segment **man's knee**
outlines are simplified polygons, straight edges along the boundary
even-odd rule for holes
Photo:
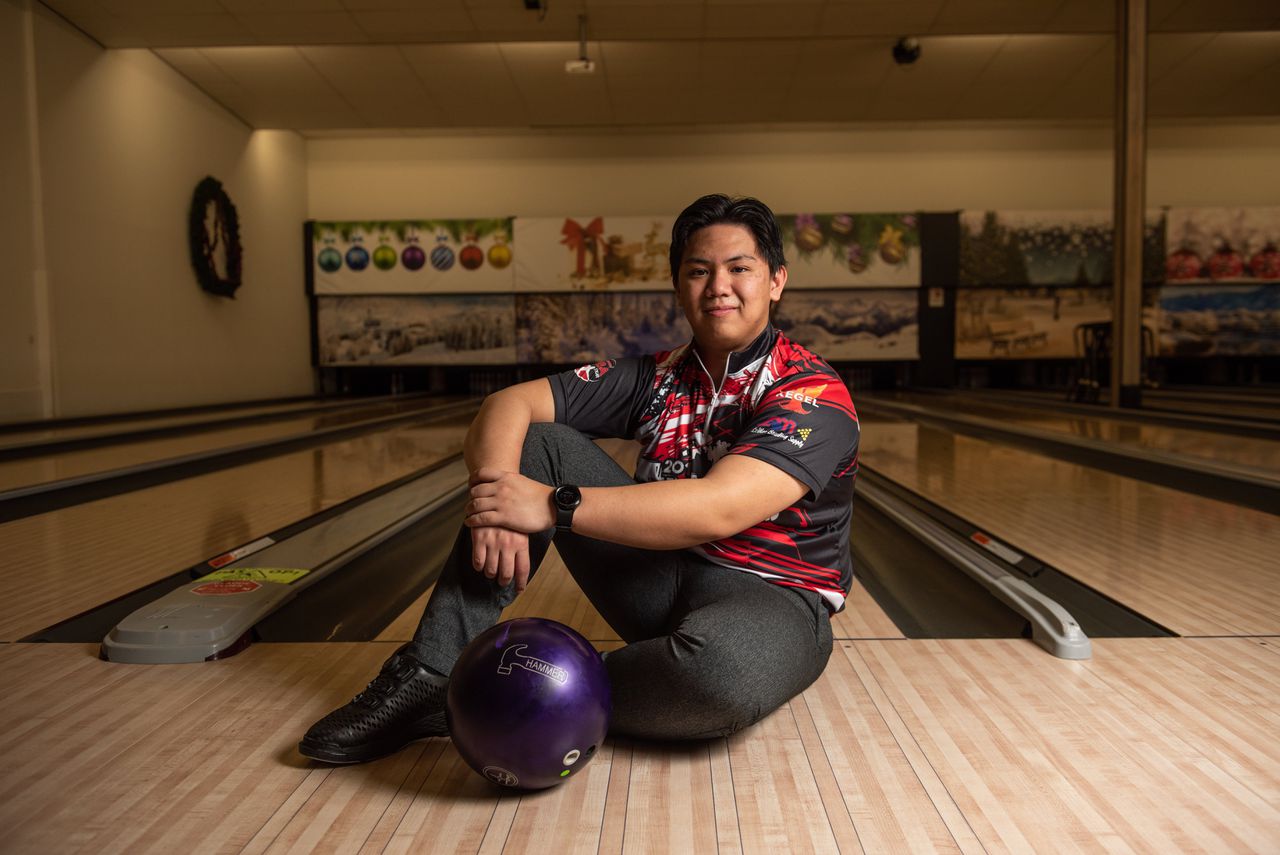
[[[574,446],[591,442],[576,429],[557,423],[534,423],[529,426],[522,449],[520,470],[522,475],[549,484],[555,483],[557,473],[561,470],[565,452]]]
[[[674,667],[667,677],[669,686],[673,688],[671,716],[662,732],[653,734],[662,738],[697,739],[726,736],[753,724],[785,702],[791,694],[779,690],[777,677],[762,670],[753,654],[734,645],[688,636],[678,631],[667,638],[673,654]]]

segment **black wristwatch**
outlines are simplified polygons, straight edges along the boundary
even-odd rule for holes
[[[572,520],[575,511],[581,503],[582,497],[580,489],[576,486],[567,484],[556,487],[552,495],[552,502],[555,510],[556,518],[555,526],[557,530],[568,531],[572,529]]]

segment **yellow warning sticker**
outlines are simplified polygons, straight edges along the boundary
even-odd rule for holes
[[[268,582],[289,585],[311,572],[307,569],[287,568],[261,568],[237,567],[217,570],[199,578],[197,581],[213,581],[246,580],[261,582]]]

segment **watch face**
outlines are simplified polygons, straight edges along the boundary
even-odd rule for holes
[[[576,486],[568,485],[564,485],[557,488],[554,494],[557,506],[566,509],[572,509],[577,507],[581,502],[581,492]]]

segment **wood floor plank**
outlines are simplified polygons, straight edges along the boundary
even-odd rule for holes
[[[729,737],[728,745],[743,853],[838,853],[840,849],[829,821],[807,753],[789,703],[751,728]]]
[[[853,643],[988,852],[1210,851],[1275,852],[1280,844],[1280,808],[1242,784],[1183,738],[1099,677],[1091,663],[1056,660],[1021,639]]]
[[[612,752],[607,746],[581,771],[563,784],[535,793],[521,795],[512,824],[501,851],[506,855],[540,854],[547,852],[547,842],[554,839],[556,853],[574,853],[578,855],[594,855],[599,851],[606,800],[610,781]]]
[[[846,653],[849,644],[839,645],[822,677],[791,705],[799,722],[809,722],[806,746],[820,783],[828,781],[834,792],[822,792],[832,826],[838,830],[847,827],[847,834],[838,835],[843,851],[851,851],[846,841],[868,852],[961,852],[961,848],[934,800],[938,798],[947,807],[944,788],[932,776],[932,770],[907,751],[916,748],[902,728],[892,728],[877,706],[877,686],[867,686]],[[967,841],[973,837],[952,812],[952,824],[961,826],[961,838]],[[980,847],[966,846],[965,851],[980,851]]]
[[[316,704],[330,701],[332,681],[344,682],[369,667],[367,652],[349,646],[297,647],[281,652],[263,644],[225,662],[191,666],[132,666],[97,661],[95,648],[83,645],[22,645],[13,653],[37,668],[42,657],[66,656],[68,651],[90,663],[80,674],[77,706],[31,732],[0,735],[14,790],[4,794],[0,824],[17,851],[161,852],[246,845],[311,773],[293,748],[312,716]],[[37,718],[47,697],[39,692],[9,698],[8,704]],[[192,816],[217,817],[216,826],[190,822]]]
[[[1274,546],[1280,538],[1280,521],[1273,515],[1206,498],[923,425],[877,420],[864,426],[862,461],[873,469],[1181,635],[1280,635],[1280,553]]]
[[[728,741],[724,739],[716,739],[708,745],[713,791],[717,845],[717,855],[742,855],[742,841],[735,790],[733,784],[732,769]]]
[[[707,743],[660,743],[636,742],[632,750],[623,849],[626,855],[646,853],[700,853],[717,851],[717,829],[712,772]]]
[[[1187,639],[1172,645],[1165,639],[1095,639],[1090,669],[1162,724],[1273,805],[1280,805],[1280,659],[1250,639]]]
[[[824,678],[782,710],[729,739],[686,744],[610,741],[593,766],[553,791],[526,797],[501,790],[469,770],[446,740],[427,740],[376,763],[331,769],[299,758],[295,742],[309,723],[359,690],[395,644],[260,644],[225,662],[177,666],[133,666],[99,661],[92,645],[0,644],[0,757],[0,846],[6,853],[91,852],[510,852],[539,851],[775,853],[809,851],[1275,852],[1280,850],[1280,760],[1277,756],[1280,660],[1269,639],[1166,639],[1102,639],[1089,662],[1063,662],[1022,640],[843,642]]]
[[[287,853],[335,853],[359,851],[393,810],[399,796],[407,790],[414,794],[422,778],[420,770],[429,770],[443,753],[448,740],[432,739],[376,762],[358,767],[328,768],[316,763],[316,772],[324,777],[319,787],[306,790],[306,795],[262,851],[276,855]]]
[[[493,823],[502,808],[509,827],[510,813],[504,809],[512,807],[519,797],[505,792],[474,772],[461,758],[451,744],[447,743],[443,753],[414,797],[382,851],[388,853],[413,853],[427,851],[467,853],[479,852],[491,825],[502,828],[501,816]]]
[[[845,604],[844,610],[831,617],[833,636],[836,640],[854,639],[899,638],[906,637],[888,615],[870,595],[860,581],[855,578]],[[859,534],[855,531],[852,535],[856,538]]]
[[[600,834],[599,855],[620,855],[624,843],[633,750],[632,742],[624,738],[610,738],[606,744],[610,751],[610,770]]]

